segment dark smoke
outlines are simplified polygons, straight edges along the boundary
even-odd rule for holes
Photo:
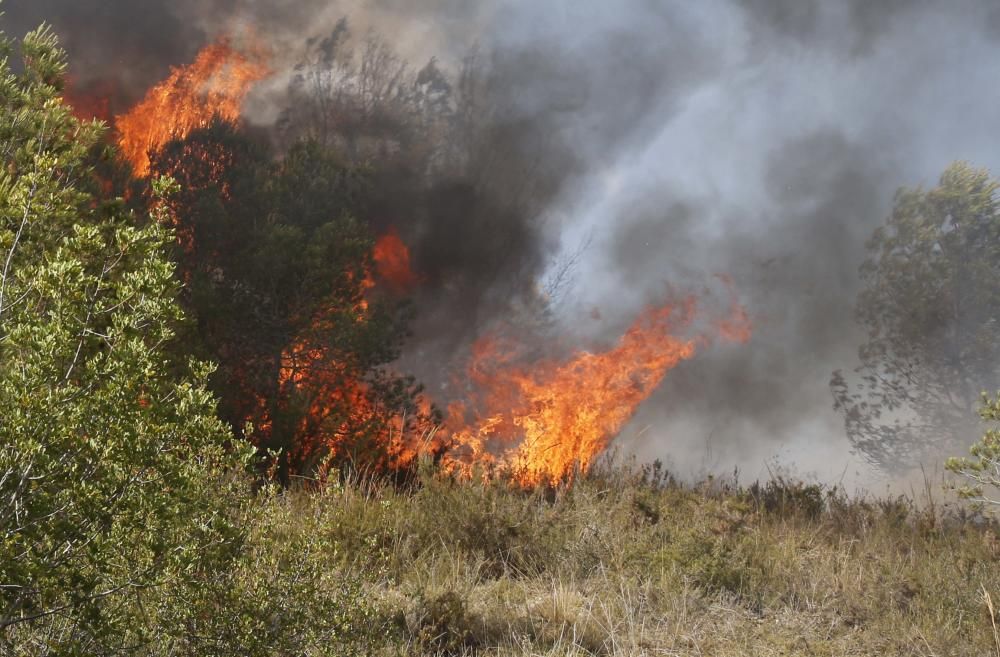
[[[1000,125],[1000,13],[990,0],[907,0],[822,2],[818,0],[622,0],[501,0],[205,1],[7,0],[5,30],[19,34],[45,18],[61,33],[80,83],[116,80],[127,103],[218,34],[252,25],[293,63],[307,38],[324,34],[345,14],[358,35],[373,28],[418,69],[433,55],[454,75],[473,48],[487,68],[490,128],[462,174],[440,181],[419,213],[406,217],[404,201],[386,203],[384,221],[401,225],[428,283],[419,298],[421,314],[407,363],[437,387],[471,335],[533,302],[528,291],[535,280],[552,280],[574,263],[555,310],[555,323],[587,342],[609,342],[645,303],[660,301],[668,288],[696,291],[712,284],[714,274],[730,274],[757,325],[749,346],[718,346],[678,368],[625,432],[620,443],[646,457],[666,457],[682,469],[744,467],[756,476],[766,459],[779,458],[829,478],[863,468],[851,456],[827,386],[832,370],[853,367],[861,338],[851,315],[866,239],[887,213],[898,185],[931,184],[950,161],[963,158],[1000,172],[995,126]],[[264,123],[278,115],[285,83],[281,81],[255,104],[255,119]]]
[[[207,42],[208,36],[194,24],[185,20],[173,10],[172,3],[89,0],[9,0],[0,7],[4,13],[4,32],[19,37],[45,22],[53,27],[71,58],[70,74],[74,85],[84,91],[100,84],[102,89],[108,89],[106,82],[113,82],[112,111],[123,111],[142,96],[147,88],[167,75],[171,65],[191,60],[201,45]]]

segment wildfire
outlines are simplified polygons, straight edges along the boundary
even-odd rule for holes
[[[705,333],[686,338],[678,336],[690,332],[698,314],[696,301],[692,296],[680,303],[647,308],[612,348],[602,351],[580,351],[566,358],[525,362],[520,345],[494,336],[481,339],[474,345],[467,369],[466,400],[450,404],[445,421],[434,436],[406,434],[406,418],[398,417],[384,425],[368,384],[350,376],[328,348],[301,339],[284,352],[278,385],[284,398],[303,393],[308,410],[295,429],[300,461],[307,461],[311,455],[336,454],[348,444],[356,444],[359,432],[388,459],[382,464],[394,468],[410,466],[421,452],[431,450],[440,456],[444,468],[460,476],[471,476],[476,469],[487,474],[505,474],[525,486],[554,485],[587,470],[671,371],[713,340]],[[395,231],[378,241],[374,257],[379,280],[411,284],[417,279],[408,266],[408,252]],[[728,279],[721,279],[731,295],[728,316],[705,323],[723,340],[746,343],[753,332],[747,312],[739,303]],[[431,400],[422,397],[423,414],[430,414]],[[360,318],[367,312],[367,304],[354,309]],[[367,276],[365,290],[375,285],[373,276]]]
[[[343,364],[331,356],[327,348],[309,345],[306,341],[300,341],[285,350],[279,375],[279,391],[284,401],[299,396],[308,407],[307,412],[303,414],[294,430],[297,437],[295,458],[305,462],[316,455],[334,453],[355,434],[363,431],[379,419],[377,410],[371,399],[368,385],[354,378]]]
[[[525,486],[557,484],[587,470],[671,371],[712,340],[694,329],[696,301],[692,297],[680,303],[645,309],[615,345],[603,351],[580,351],[565,358],[527,362],[518,346],[493,336],[477,341],[466,374],[468,386],[462,401],[452,403],[436,435],[408,436],[407,417],[388,418],[363,367],[350,367],[350,356],[323,338],[341,314],[333,307],[313,318],[309,327],[283,347],[273,392],[250,391],[244,396],[255,401],[249,415],[261,436],[288,435],[298,463],[314,463],[330,455],[367,445],[383,456],[386,468],[406,467],[423,451],[431,449],[449,471],[468,477],[476,468],[510,475]],[[205,48],[191,65],[174,69],[166,80],[150,90],[141,103],[117,120],[120,147],[139,177],[149,175],[151,153],[218,118],[231,122],[239,120],[244,100],[255,83],[270,74],[262,48],[236,49],[225,38]],[[420,282],[411,265],[410,250],[393,228],[378,239],[372,253],[372,266],[358,283],[362,297],[350,310],[360,323],[369,317],[369,292],[374,288],[388,289],[393,294],[405,294]],[[719,277],[732,296],[727,318],[712,322],[713,333],[727,340],[746,343],[751,337],[751,324],[727,277]],[[232,165],[227,154],[187,149],[177,156],[202,160],[221,170]],[[178,229],[187,254],[193,250],[193,232]],[[417,401],[423,417],[431,417],[431,402],[425,396]],[[228,189],[219,191],[228,200]]]
[[[203,49],[189,66],[174,68],[167,79],[150,90],[142,101],[126,114],[116,118],[121,151],[131,164],[137,177],[148,176],[150,163],[149,153],[160,149],[170,141],[184,137],[192,131],[209,125],[215,117],[234,123],[240,117],[244,100],[254,84],[267,76],[270,72],[263,49],[259,47],[237,50],[227,38],[222,39]]]
[[[672,368],[695,355],[700,340],[676,338],[673,333],[690,325],[694,315],[694,301],[690,299],[678,308],[671,305],[645,310],[614,347],[601,353],[581,352],[563,361],[544,361],[525,367],[512,364],[511,346],[492,340],[483,340],[476,346],[468,375],[479,393],[472,420],[468,422],[469,410],[465,404],[454,404],[449,410],[447,426],[452,432],[453,450],[448,459],[452,468],[467,473],[475,465],[489,465],[507,471],[525,485],[552,484],[573,476],[575,470],[586,471]]]
[[[490,337],[477,342],[467,374],[474,390],[472,407],[464,403],[452,403],[444,431],[450,435],[451,446],[444,463],[459,474],[469,475],[476,466],[507,473],[524,485],[554,484],[572,478],[577,471],[585,472],[672,369],[711,341],[705,334],[685,340],[675,334],[690,328],[695,318],[696,302],[692,297],[681,304],[647,308],[626,332],[615,347],[601,353],[582,351],[565,360],[536,362],[528,366],[517,365],[517,346]],[[728,318],[714,324],[719,335],[726,340],[746,343],[752,332],[749,316],[733,295]]]

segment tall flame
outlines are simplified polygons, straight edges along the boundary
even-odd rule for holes
[[[446,428],[452,430],[453,451],[449,456],[451,467],[467,473],[473,466],[487,464],[507,471],[525,485],[553,484],[573,476],[574,470],[586,471],[673,367],[695,355],[699,340],[674,337],[673,332],[691,325],[695,302],[689,299],[678,309],[671,305],[647,309],[633,324],[613,348],[597,353],[583,351],[563,361],[543,361],[524,367],[511,364],[511,348],[495,340],[480,340],[475,349],[468,377],[480,391],[471,422],[466,404],[452,404]]]
[[[194,130],[208,126],[215,117],[234,123],[240,117],[244,100],[254,85],[270,73],[262,47],[237,50],[228,39],[222,39],[203,49],[189,66],[174,68],[168,78],[150,90],[142,101],[127,113],[116,118],[120,148],[132,166],[137,177],[148,176],[150,165],[149,153],[160,149],[172,140],[182,138]]]
[[[613,348],[597,353],[582,351],[563,361],[541,361],[525,367],[514,364],[515,350],[497,339],[482,339],[475,347],[468,378],[481,393],[475,396],[475,409],[461,403],[451,405],[445,431],[450,433],[452,448],[444,461],[454,470],[466,474],[479,464],[508,472],[524,485],[554,484],[572,477],[577,470],[585,472],[673,368],[694,356],[698,348],[710,342],[706,335],[684,340],[674,333],[690,327],[695,315],[695,300],[691,297],[679,306],[652,307],[643,312]],[[746,311],[734,300],[729,317],[716,325],[723,339],[744,342],[750,338],[751,326]]]
[[[461,476],[471,476],[475,470],[510,476],[524,486],[553,485],[573,478],[577,472],[586,472],[673,368],[692,357],[715,337],[743,344],[751,338],[752,325],[728,278],[720,277],[731,297],[727,317],[700,323],[712,325],[711,334],[702,333],[686,339],[678,335],[693,332],[697,303],[693,296],[680,303],[646,308],[613,347],[603,351],[579,351],[563,359],[545,359],[525,363],[519,345],[492,335],[476,342],[467,370],[466,400],[450,404],[446,419],[435,435],[407,435],[405,418],[396,418],[374,438],[392,468],[407,467],[425,450],[438,454],[445,469]],[[313,453],[336,453],[358,430],[379,425],[379,412],[364,382],[350,377],[327,348],[302,339],[285,351],[279,383],[285,393],[295,389],[309,393],[309,409],[296,432],[301,457]],[[391,232],[379,240],[373,253],[378,279],[391,285],[418,280],[408,264],[408,251],[396,233]],[[424,414],[430,414],[430,399],[419,399]],[[362,319],[368,309],[364,302],[353,310]],[[365,290],[377,285],[370,274],[365,280]]]

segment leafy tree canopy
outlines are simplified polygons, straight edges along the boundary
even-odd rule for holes
[[[65,58],[48,28],[30,33],[20,44],[0,36],[4,55],[20,50],[22,64],[0,61],[0,355],[0,652],[11,649],[20,636],[19,654],[104,654],[128,636],[141,643],[144,631],[123,601],[134,601],[172,577],[183,579],[203,560],[229,543],[235,532],[221,503],[219,474],[235,465],[235,455],[223,447],[230,434],[216,417],[214,399],[206,388],[207,366],[174,357],[170,348],[183,316],[176,301],[178,284],[166,252],[173,236],[159,221],[133,215],[117,200],[102,200],[90,166],[104,130],[100,124],[78,122],[61,100]],[[169,194],[174,184],[161,181],[157,191]]]
[[[860,452],[876,464],[890,470],[915,465],[922,457],[939,455],[957,446],[974,428],[976,406],[984,390],[994,390],[1000,382],[1000,250],[1000,207],[996,193],[1000,184],[986,171],[959,162],[946,169],[935,189],[901,189],[897,194],[892,214],[868,243],[869,256],[861,270],[864,287],[857,300],[857,314],[869,336],[860,350],[859,380],[835,372],[832,385],[838,407],[844,412],[849,437]]]

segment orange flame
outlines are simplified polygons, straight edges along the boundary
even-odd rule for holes
[[[80,85],[72,75],[67,75],[62,99],[72,108],[73,116],[82,121],[99,120],[105,122],[110,122],[112,114],[112,98],[118,94],[114,83],[105,80],[88,83],[85,87]]]
[[[679,304],[647,308],[613,347],[601,352],[580,351],[567,358],[544,360],[525,365],[518,344],[492,336],[476,342],[467,370],[469,402],[451,403],[443,426],[432,436],[407,435],[405,418],[394,418],[372,438],[389,460],[381,464],[392,469],[410,466],[423,451],[438,453],[445,469],[466,478],[478,470],[489,476],[506,475],[525,486],[555,485],[587,471],[671,370],[711,342],[710,336],[678,337],[678,333],[690,332],[696,316],[696,300],[692,297]],[[307,393],[310,408],[296,429],[300,463],[312,454],[336,454],[359,430],[379,426],[379,410],[366,383],[352,378],[327,348],[299,340],[284,352],[279,381],[283,395],[297,390]],[[727,318],[711,322],[717,335],[725,340],[746,343],[753,332],[748,315],[727,282],[732,298]],[[424,414],[430,415],[431,403],[425,396],[419,400]],[[354,309],[363,318],[366,307]]]
[[[207,127],[215,117],[233,123],[240,118],[244,99],[255,84],[270,73],[262,48],[255,47],[245,50],[236,50],[227,39],[222,39],[203,49],[190,66],[174,68],[167,79],[150,90],[142,101],[126,114],[115,118],[119,134],[119,145],[124,155],[131,164],[137,177],[148,176],[150,164],[149,154],[160,149],[172,140],[183,138],[195,129]]]
[[[577,469],[585,472],[672,368],[695,355],[698,341],[676,338],[671,331],[688,326],[693,318],[694,302],[690,299],[683,304],[679,316],[671,305],[646,310],[613,348],[601,353],[582,352],[564,361],[544,361],[526,369],[512,364],[509,348],[492,339],[478,342],[469,371],[470,378],[482,392],[478,400],[479,409],[471,423],[465,423],[469,413],[464,404],[451,405],[447,424],[454,446],[448,463],[459,472],[468,473],[475,464],[484,464],[508,471],[524,485],[553,484],[572,477]]]
[[[320,334],[334,324],[335,306],[315,315],[303,336],[297,339],[283,351],[278,376],[279,405],[297,396],[306,401],[307,407],[295,429],[295,460],[301,463],[337,454],[362,432],[379,447],[388,461],[378,465],[390,468],[406,467],[417,456],[418,450],[406,440],[404,429],[407,423],[404,417],[386,418],[367,382],[358,378],[356,373],[327,345],[309,338],[314,331]],[[396,292],[403,293],[418,280],[409,265],[409,250],[394,229],[377,241],[372,253],[378,280],[388,283]],[[366,271],[357,285],[363,297],[350,309],[357,322],[368,319],[370,309],[367,295],[377,284],[372,272]],[[258,424],[268,433],[273,427],[266,413],[258,413]],[[421,413],[429,415],[431,409],[428,400],[421,400]]]
[[[411,289],[418,281],[416,274],[411,270],[410,251],[395,229],[391,228],[388,232],[378,239],[374,248],[373,257],[379,277],[388,284],[394,291],[402,293]]]
[[[279,376],[278,405],[284,405],[297,397],[308,405],[293,430],[293,460],[298,463],[322,463],[326,458],[342,455],[345,449],[356,448],[358,442],[379,448],[366,455],[373,458],[371,465],[389,470],[403,468],[412,463],[420,452],[418,444],[406,432],[408,417],[388,417],[368,383],[360,378],[328,346],[312,344],[308,339],[300,339],[283,351]],[[257,414],[257,422],[266,434],[273,429],[265,402],[262,406],[265,412]],[[421,399],[418,413],[428,417],[432,410],[428,400]]]
[[[340,445],[346,442],[352,433],[360,430],[367,424],[377,419],[377,412],[370,399],[368,386],[350,375],[344,365],[331,356],[327,348],[311,346],[303,339],[284,351],[279,377],[280,392],[285,399],[298,391],[306,394],[308,408],[296,428],[296,458],[303,462],[315,454],[336,453]]]

